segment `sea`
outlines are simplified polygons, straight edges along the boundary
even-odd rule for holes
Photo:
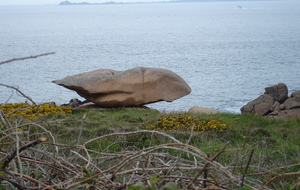
[[[222,112],[235,113],[239,114],[242,106],[264,93],[264,88],[283,82],[288,86],[289,94],[300,89],[300,0],[236,1],[215,1],[110,4],[100,5],[70,5],[0,6],[0,62],[12,59],[38,55],[51,52],[56,54],[0,64],[0,83],[16,87],[23,93],[38,103],[54,102],[58,105],[68,103],[70,99],[77,98],[84,101],[77,93],[55,84],[51,81],[84,72],[100,69],[109,69],[121,71],[137,67],[151,67],[168,69],[178,74],[188,83],[192,90],[190,94],[172,102],[161,102],[149,104],[148,107],[168,112],[186,111],[193,106],[207,107]],[[25,98],[14,90],[0,85],[0,103],[13,102],[25,102]]]

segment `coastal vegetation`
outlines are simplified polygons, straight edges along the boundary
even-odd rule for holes
[[[296,190],[300,189],[300,118],[292,119],[268,118],[253,114],[235,114],[227,113],[209,114],[159,111],[146,108],[103,108],[73,109],[52,104],[37,104],[17,88],[0,83],[2,86],[14,89],[32,103],[6,103],[0,104],[0,190],[9,189],[42,189],[46,190],[63,189],[83,190],[106,189],[148,190],[163,189],[167,190],[188,189],[233,189],[240,190],[261,189]],[[29,59],[50,54],[50,53],[0,62],[0,65],[11,61]]]
[[[47,104],[37,105],[25,103],[9,103],[7,104],[0,104],[1,109],[3,113],[8,118],[12,117],[16,115],[22,115],[31,119],[40,115],[44,115],[62,113],[71,113],[72,111],[72,109],[67,107],[56,106],[55,104]]]
[[[35,113],[31,117],[25,106],[32,110],[36,105],[24,104],[0,105],[1,110],[0,131],[0,180],[0,189],[23,189],[123,189],[203,189],[208,188],[225,189],[300,189],[300,119],[293,120],[269,118],[251,114],[238,115],[240,114],[221,113],[213,115],[176,112],[167,113],[145,108],[122,108],[106,109],[102,108],[84,109],[73,109],[47,105],[47,111]],[[7,107],[17,110],[7,111]]]

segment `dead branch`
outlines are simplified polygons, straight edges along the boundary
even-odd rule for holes
[[[280,170],[286,169],[294,167],[299,167],[300,165],[300,163],[296,164],[290,165],[274,168],[269,170],[267,170],[263,172],[248,174],[246,175],[249,176],[260,176],[272,173],[273,174],[277,174],[279,171]]]
[[[19,155],[21,160],[13,160],[13,157],[17,156],[15,150],[15,156],[11,156],[10,151],[0,150],[0,153],[8,158],[4,159],[6,168],[10,162],[15,164],[16,171],[8,171],[9,176],[4,177],[11,181],[20,184],[28,189],[42,189],[46,190],[55,189],[88,189],[92,187],[97,190],[104,189],[122,189],[135,184],[139,181],[148,184],[151,177],[158,174],[161,181],[155,185],[160,188],[166,183],[173,182],[183,189],[187,189],[190,183],[194,189],[230,189],[231,186],[239,187],[241,183],[241,176],[234,175],[229,171],[231,167],[226,167],[215,161],[218,156],[224,152],[226,152],[225,147],[217,153],[214,157],[210,158],[198,148],[181,142],[169,135],[161,132],[142,130],[141,131],[125,132],[121,132],[104,135],[88,141],[82,145],[79,144],[74,146],[61,144],[56,143],[55,139],[51,142],[42,143],[46,145],[38,149],[34,148],[24,151]],[[166,144],[152,145],[147,146],[140,149],[126,150],[110,150],[106,148],[98,150],[93,147],[93,143],[101,144],[104,141],[111,139],[113,143],[123,143],[123,138],[130,135],[147,134],[157,135],[157,138],[163,138],[167,140]],[[244,178],[244,186],[254,189],[261,188],[262,182],[254,181]],[[31,143],[24,141],[20,137],[20,143],[27,144],[19,149],[28,149]],[[40,131],[44,132],[45,128],[37,124],[31,123]],[[14,130],[4,130],[5,134],[13,134]],[[47,131],[51,137],[54,138],[50,131]],[[201,176],[206,171],[207,175]],[[120,139],[114,142],[114,138]],[[248,163],[247,167],[251,167]]]
[[[3,64],[15,61],[18,61],[28,59],[33,59],[38,57],[45,56],[53,54],[55,54],[55,52],[48,52],[50,53],[46,53],[32,56],[25,57],[19,58],[15,58],[1,62],[0,61],[0,65]]]
[[[28,96],[27,96],[16,87],[8,85],[7,85],[0,83],[1,86],[5,86],[5,87],[14,89],[15,90],[19,93],[24,97],[30,101],[35,105],[38,105]]]
[[[288,176],[300,176],[300,171],[298,172],[293,172],[281,174],[278,174],[273,177],[272,178],[267,180],[265,183],[265,185],[267,185],[271,183],[277,179],[278,178],[280,178]]]
[[[19,184],[9,180],[5,178],[0,176],[0,181],[6,181],[13,185],[15,187],[16,187],[21,190],[26,190],[28,189],[24,187]]]
[[[22,147],[18,150],[16,150],[7,157],[4,159],[3,164],[1,168],[1,169],[5,169],[13,158],[16,157],[17,153],[20,153],[25,150],[38,144],[46,141],[48,139],[44,138],[41,138],[37,139],[37,140],[30,143]]]
[[[194,182],[195,184],[195,182],[200,175],[205,171],[206,171],[206,168],[212,163],[207,162],[205,165],[199,172],[196,176],[190,183],[188,186],[189,187],[191,187]],[[209,159],[210,162],[214,161],[216,158],[224,152],[225,152],[225,150],[228,144],[226,144],[213,158]]]
[[[34,179],[31,177],[23,174],[21,175],[18,173],[14,172],[10,172],[10,173],[15,175],[18,176],[22,176],[22,177],[35,183],[36,184],[40,185],[41,186],[47,187],[47,185],[35,179]],[[51,190],[53,190],[52,187]]]
[[[139,130],[139,131],[126,132],[120,133],[114,133],[95,138],[85,142],[83,145],[85,146],[89,143],[94,142],[92,141],[98,140],[112,136],[127,135],[137,134],[142,133],[146,133],[157,134],[168,138],[177,143],[182,143],[175,138],[162,132],[156,131],[143,130]]]
[[[244,183],[245,176],[249,167],[253,154],[254,153],[254,149],[252,149],[247,163],[244,173],[241,180],[241,187],[243,187]]]

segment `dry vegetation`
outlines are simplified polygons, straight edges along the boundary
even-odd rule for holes
[[[158,131],[144,130],[155,123],[161,127],[163,118],[183,118],[184,113],[160,113],[154,110],[135,108],[123,108],[119,109],[104,109],[76,110],[72,113],[55,113],[51,112],[31,118],[21,114],[9,117],[1,110],[0,135],[0,153],[1,157],[0,188],[7,189],[14,187],[21,189],[149,189],[289,189],[299,189],[299,145],[295,145],[294,154],[288,153],[288,150],[277,150],[283,152],[279,155],[271,155],[265,150],[277,144],[283,144],[271,138],[267,129],[256,129],[250,130],[254,124],[248,121],[248,127],[243,129],[243,140],[239,140],[236,119],[231,118],[227,115],[222,114],[214,117],[229,117],[233,127],[229,129],[195,132],[193,126],[184,130],[176,128],[167,132]],[[190,123],[194,123],[190,118],[195,117],[195,121],[210,121],[217,121],[208,115],[192,115],[186,117]],[[251,115],[252,122],[261,119]],[[216,122],[212,122],[211,129],[215,128]],[[230,117],[240,117],[231,113]]]

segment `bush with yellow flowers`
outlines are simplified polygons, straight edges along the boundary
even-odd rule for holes
[[[152,130],[170,131],[177,130],[185,130],[183,131],[191,130],[193,126],[193,131],[196,132],[201,133],[205,131],[224,130],[232,127],[232,126],[221,121],[213,119],[208,119],[194,118],[193,116],[185,114],[180,114],[178,115],[169,115],[165,117],[161,118],[156,122],[150,125],[145,127],[145,129]]]
[[[0,108],[6,117],[8,118],[12,117],[16,115],[22,115],[30,119],[42,115],[54,114],[61,113],[72,113],[73,109],[72,108],[57,106],[54,104],[45,104],[37,105],[25,103],[10,103],[6,104],[0,104]]]

